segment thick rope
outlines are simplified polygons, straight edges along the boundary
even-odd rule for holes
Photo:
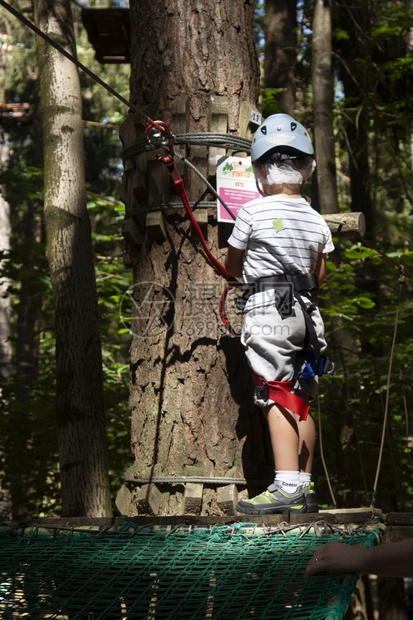
[[[321,417],[321,412],[320,399],[319,396],[317,400],[318,408],[318,424],[319,438],[320,454],[326,478],[334,508],[338,507],[336,501],[334,494],[331,483],[324,455],[323,442],[322,426]]]
[[[378,461],[375,479],[373,487],[373,494],[371,504],[371,508],[373,508],[375,504],[378,481],[381,467],[385,435],[387,425],[389,406],[390,385],[393,361],[397,334],[402,288],[402,286],[405,281],[404,269],[402,265],[399,265],[399,282],[398,299],[396,309],[395,321],[393,335],[389,364],[387,380],[387,384],[386,399],[382,432]]]
[[[268,485],[268,481],[258,480],[250,480],[248,481],[244,478],[213,477],[193,476],[168,476],[155,476],[143,478],[126,478],[125,483],[133,485],[148,484],[177,484],[192,483],[203,484],[211,486],[224,486],[232,484],[243,486],[251,485],[254,486],[264,486]]]

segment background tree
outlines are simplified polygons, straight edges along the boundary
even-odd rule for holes
[[[45,180],[45,219],[47,238],[47,251],[54,299],[56,338],[56,402],[63,512],[65,516],[107,516],[112,513],[108,477],[103,397],[101,348],[89,219],[86,208],[81,113],[81,98],[79,78],[76,66],[42,40],[38,42],[44,146]],[[72,54],[76,54],[70,3],[64,0],[51,2],[39,0],[34,3],[35,24],[47,35],[58,38]]]
[[[6,380],[10,375],[12,370],[11,365],[12,358],[11,341],[11,305],[8,290],[11,282],[8,278],[0,276],[0,376]],[[0,272],[9,251],[11,240],[10,207],[6,198],[4,185],[1,185],[0,192]],[[1,46],[0,51],[0,101],[6,102],[5,91],[7,65],[10,59],[11,33],[7,19],[0,15]],[[10,136],[6,127],[0,125],[0,171],[3,172],[8,169],[10,157]],[[0,516],[5,517],[10,516],[10,494],[0,481]],[[5,457],[4,448],[0,448],[0,457],[3,462]],[[3,466],[0,471],[1,479],[5,479]]]
[[[263,112],[266,117],[271,113],[284,112],[293,116],[296,114],[297,74],[296,70],[298,41],[297,34],[297,2],[289,0],[266,0],[265,5],[264,30],[265,41],[264,52],[263,91]]]
[[[316,0],[314,9],[313,28],[311,43],[311,59],[313,102],[314,143],[317,165],[316,169],[318,208],[322,214],[339,213],[339,208],[336,178],[335,149],[335,140],[333,120],[334,94],[334,83],[332,63],[332,28],[331,5],[330,0]]]

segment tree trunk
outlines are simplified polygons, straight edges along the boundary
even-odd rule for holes
[[[8,293],[10,281],[0,274],[0,377],[7,378],[11,372],[11,360],[12,352],[10,338],[11,333],[10,320],[11,307],[10,306],[10,297]],[[4,259],[10,249],[11,226],[10,219],[10,207],[5,197],[5,188],[1,185],[0,192],[0,250],[3,254],[0,258],[0,270],[4,263]],[[5,87],[6,73],[7,65],[10,59],[9,46],[11,49],[11,39],[9,33],[9,27],[6,19],[0,16],[0,31],[3,40],[3,44],[0,49],[0,99],[3,103],[6,99]],[[5,173],[8,169],[11,155],[10,134],[6,127],[0,125],[0,172]]]
[[[405,37],[405,44],[406,52],[411,55],[413,54],[413,30],[411,27],[409,31]],[[410,150],[411,168],[412,173],[413,171],[413,121],[410,124]],[[413,0],[405,0],[407,10],[409,14],[413,14]]]
[[[331,0],[316,0],[314,9],[312,43],[312,63],[311,63],[313,91],[314,135],[316,162],[317,198],[314,202],[322,214],[338,213],[340,209],[338,200],[335,159],[335,142],[333,118],[334,98],[334,82],[332,66],[332,25]],[[340,473],[339,478],[343,487],[351,489],[357,488],[361,476],[364,482],[363,465],[360,461],[356,421],[352,409],[353,405],[348,401],[348,395],[343,387],[341,397],[342,405],[342,415],[333,421],[336,432],[336,449],[337,468]],[[335,361],[340,363],[344,373],[347,373],[347,363],[358,359],[357,346],[352,335],[334,319],[332,325],[331,342],[338,356]],[[340,496],[344,506],[353,507],[364,500],[353,492]],[[340,262],[340,256],[335,252],[328,257],[336,264]],[[334,305],[334,298],[330,303]]]
[[[11,342],[10,338],[11,334],[11,308],[10,297],[8,290],[10,283],[8,278],[4,277],[0,273],[0,379],[7,380],[11,373],[11,363],[12,359]],[[9,205],[4,196],[4,191],[0,191],[0,250],[6,254],[10,249],[10,237],[11,233],[10,216],[10,210]],[[10,491],[4,487],[2,481],[5,479],[3,465],[0,468],[0,518],[10,518],[11,514],[11,502]],[[0,168],[1,172],[7,171],[10,154],[9,134],[0,126]],[[1,441],[0,448],[0,462],[4,463],[7,452],[7,445],[3,446]],[[0,270],[2,269],[5,261],[0,257]],[[3,403],[4,407],[3,414],[7,409],[7,403]],[[0,399],[2,392],[0,386]]]
[[[50,267],[55,309],[57,391],[56,399],[58,440],[64,516],[107,516],[111,514],[110,493],[108,480],[99,324],[90,227],[86,206],[84,171],[80,83],[76,66],[42,40],[38,40],[38,55],[40,74],[44,152],[45,188],[45,219],[47,239],[47,255]],[[38,28],[56,40],[70,52],[75,55],[73,24],[69,0],[36,0],[34,4],[35,22]]]
[[[378,577],[379,612],[379,620],[408,620],[406,599],[403,579],[399,578]]]
[[[266,0],[265,5],[264,31],[265,35],[264,78],[264,88],[282,89],[278,96],[279,110],[273,112],[283,112],[295,116],[297,81],[296,73],[297,53],[297,31],[296,2],[291,0]]]
[[[11,301],[9,293],[10,280],[0,273],[0,379],[8,379],[11,373],[12,354],[11,339]],[[6,258],[11,246],[10,240],[11,236],[10,207],[5,197],[5,188],[1,185],[0,190],[0,250],[3,254],[0,258],[0,271],[4,268]],[[0,51],[0,95],[1,101],[5,101],[5,84],[7,64],[10,58],[9,49],[11,42],[7,20],[1,15],[0,29],[3,41]],[[11,518],[11,499],[9,490],[4,487],[2,482],[5,478],[3,468],[3,464],[6,459],[7,446],[0,445],[0,461],[2,465],[0,471],[0,518]],[[3,174],[8,170],[11,153],[10,140],[10,135],[5,127],[0,126],[0,170]],[[8,403],[3,403],[6,411]],[[2,391],[0,386],[0,400]]]
[[[118,497],[124,515],[150,511],[161,515],[200,511],[204,514],[233,513],[237,493],[234,483],[222,488],[211,479],[225,476],[230,484],[234,478],[261,479],[264,488],[273,476],[264,420],[252,405],[252,383],[240,341],[226,335],[218,315],[218,300],[226,284],[209,265],[182,209],[170,209],[163,221],[163,214],[155,211],[145,218],[142,213],[135,218],[135,241],[143,234],[146,242],[134,249],[134,315],[132,320],[131,373],[132,445],[134,464],[126,478],[140,480],[141,484],[123,487]],[[257,99],[259,75],[253,36],[253,1],[178,1],[176,11],[169,10],[167,0],[157,0],[148,5],[135,2],[131,4],[132,46],[133,51],[131,89],[132,101],[140,107],[151,104],[155,117],[170,123],[173,132],[193,132],[199,135],[210,130],[233,135],[239,131],[240,119]],[[145,200],[155,209],[163,202],[178,200],[176,196],[171,198],[168,174],[162,165],[143,156],[126,166],[127,216],[145,208]],[[223,262],[231,225],[217,225],[216,208],[197,212],[212,252]],[[190,145],[186,154],[191,162],[213,181],[216,150]],[[184,174],[191,201],[203,199],[204,185],[192,174]],[[186,485],[164,480],[169,477],[189,476],[197,479]],[[123,137],[131,142],[130,123],[125,126]],[[142,484],[154,477],[158,480],[156,485]]]
[[[8,291],[10,281],[6,278],[0,275],[0,376],[6,378],[10,376],[11,370],[11,358],[12,354],[10,337],[11,335],[11,328],[10,324],[11,316],[11,312],[10,297]],[[4,188],[1,188],[0,199],[0,249],[3,254],[0,258],[0,270],[3,267],[5,258],[10,249],[11,224],[10,223],[10,207],[5,198]],[[0,127],[0,171],[3,172],[7,171],[10,157],[10,137],[7,131],[2,127]]]
[[[348,149],[351,203],[352,211],[363,211],[365,215],[367,234],[371,235],[373,224],[373,205],[369,185],[370,178],[369,151],[369,120],[365,93],[369,93],[374,86],[370,81],[368,73],[368,60],[360,69],[354,59],[365,58],[370,53],[366,42],[366,35],[369,31],[372,23],[371,7],[368,2],[363,2],[358,5],[353,5],[350,10],[346,2],[337,0],[336,5],[339,25],[349,33],[349,39],[340,39],[338,50],[340,57],[338,65],[339,75],[343,85],[345,97],[350,104],[344,119],[342,128]]]
[[[332,64],[332,39],[331,8],[329,0],[316,0],[314,10],[312,44],[312,64],[314,131],[315,154],[317,163],[316,171],[319,205],[320,212],[324,214],[339,212],[336,178],[335,153],[333,119],[334,90]]]

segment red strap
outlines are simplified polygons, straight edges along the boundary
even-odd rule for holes
[[[221,319],[224,324],[232,336],[236,337],[240,337],[241,334],[235,331],[228,319],[225,308],[226,304],[226,299],[229,292],[233,287],[237,281],[233,281],[235,282],[229,283],[224,290],[220,298],[219,305],[219,311]]]
[[[209,249],[207,245],[201,229],[193,214],[182,178],[174,162],[166,164],[177,191],[182,201],[188,216],[197,233],[203,247],[209,259],[213,266],[223,278],[229,281],[234,280],[228,273],[224,266],[219,262]]]
[[[253,376],[254,385],[261,387],[268,385],[269,390],[269,394],[268,398],[273,401],[291,411],[299,415],[302,420],[307,418],[310,407],[303,398],[291,392],[293,385],[293,381],[286,381],[282,382],[278,381],[267,381],[252,372]]]
[[[221,318],[223,322],[232,335],[239,336],[233,329],[228,320],[224,307],[227,294],[232,285],[238,281],[230,275],[225,268],[216,258],[209,249],[207,245],[201,229],[191,209],[186,190],[183,180],[174,162],[173,136],[166,124],[161,121],[151,122],[161,133],[164,132],[168,142],[168,146],[169,154],[165,157],[157,156],[157,160],[165,164],[170,174],[175,187],[181,199],[188,216],[192,224],[195,229],[199,239],[208,258],[215,269],[230,285],[224,291],[221,298],[219,307]],[[148,124],[145,134],[146,139],[152,126]]]
[[[239,337],[239,334],[232,327],[228,320],[225,309],[225,301],[228,293],[232,286],[239,281],[229,275],[225,268],[216,258],[209,249],[207,245],[201,229],[192,212],[183,180],[174,163],[169,163],[167,167],[170,173],[175,186],[193,226],[208,258],[215,269],[229,284],[225,289],[221,297],[219,305],[219,310],[222,321],[233,336]]]

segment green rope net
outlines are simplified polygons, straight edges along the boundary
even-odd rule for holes
[[[121,527],[101,531],[96,528],[76,530],[12,527],[0,527],[0,617],[5,620],[17,618],[45,618],[91,620],[232,619],[337,619],[342,617],[349,604],[358,578],[354,575],[338,576],[322,574],[304,578],[304,570],[315,549],[331,539],[371,547],[377,542],[377,531],[359,530],[353,527],[353,531],[338,530],[318,523],[307,526],[296,526],[288,531],[249,524],[200,528],[139,527],[132,523],[123,523]]]

